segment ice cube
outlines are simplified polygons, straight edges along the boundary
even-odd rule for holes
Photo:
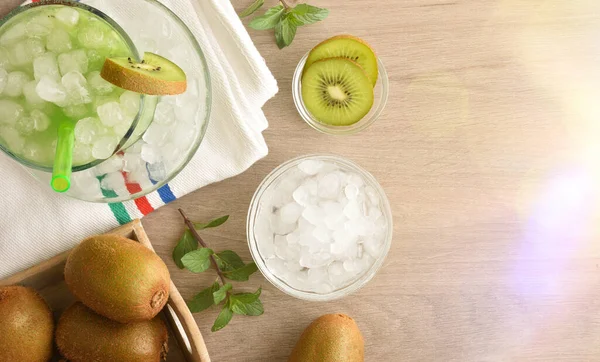
[[[15,124],[18,119],[23,116],[24,110],[22,106],[17,103],[10,100],[4,100],[0,99],[0,124],[6,124],[11,125]]]
[[[176,106],[174,110],[176,119],[180,122],[186,123],[190,124],[194,122],[199,109],[198,105],[199,103],[197,97],[184,95],[176,96],[175,103]]]
[[[19,133],[15,128],[9,127],[2,127],[0,130],[0,138],[2,138],[10,151],[14,153],[22,153],[25,144],[25,140]]]
[[[284,261],[278,258],[273,258],[266,260],[265,263],[267,267],[270,272],[277,276],[279,276],[285,273],[287,268],[285,266]]]
[[[350,201],[344,208],[344,214],[347,218],[351,220],[355,220],[359,218],[364,215],[363,214],[361,208],[358,202],[354,201]]]
[[[379,207],[375,206],[371,206],[368,210],[368,217],[367,215],[368,220],[372,221],[376,221],[377,220],[382,216],[382,212]]]
[[[325,216],[326,216],[324,212],[320,207],[313,205],[309,205],[303,210],[302,215],[303,217],[313,225],[317,226],[323,224]]]
[[[111,93],[114,89],[113,85],[102,78],[99,71],[94,71],[89,73],[87,77],[87,81],[97,95],[98,94],[103,95]]]
[[[128,150],[124,153],[123,160],[123,171],[128,172],[133,172],[139,169],[145,168],[146,162],[141,159],[140,154],[141,153],[131,152]]]
[[[353,184],[349,184],[344,188],[344,192],[346,196],[349,200],[355,200],[358,196],[359,192],[359,188],[355,185]]]
[[[196,131],[194,127],[188,124],[182,122],[178,122],[175,126],[172,132],[171,139],[176,141],[178,145],[181,149],[187,150],[190,146],[194,140],[196,136]]]
[[[109,127],[113,127],[118,123],[124,122],[124,116],[119,103],[117,102],[110,102],[105,104],[98,107],[97,112],[100,119],[103,124]]]
[[[68,51],[72,49],[72,43],[69,34],[64,30],[59,28],[55,28],[47,37],[46,48],[50,51],[57,53],[63,53]]]
[[[295,202],[291,202],[283,206],[280,210],[280,215],[282,222],[289,224],[295,224],[298,220],[302,213],[303,208]]]
[[[299,261],[298,261],[292,260],[294,261],[285,261],[284,264],[287,270],[292,273],[296,273],[305,268],[300,265]]]
[[[87,73],[88,69],[88,58],[85,50],[79,49],[66,53],[58,55],[58,63],[60,70],[61,74],[64,75],[70,72]]]
[[[150,125],[146,131],[143,136],[143,140],[147,142],[148,144],[153,145],[159,146],[164,145],[167,141],[167,139],[170,134],[170,128],[160,124],[154,122],[150,124]]]
[[[97,49],[108,47],[110,46],[108,37],[103,30],[99,27],[94,25],[90,25],[83,28],[79,30],[78,35],[78,39],[80,44],[86,48]]]
[[[65,25],[69,27],[73,27],[78,23],[79,19],[79,12],[75,9],[71,7],[64,6],[58,10],[55,14],[56,19],[57,19]]]
[[[256,223],[254,231],[254,236],[256,240],[259,251],[261,255],[264,259],[268,259],[274,257],[275,253],[274,238],[273,233],[270,228],[269,222],[264,218],[261,219],[259,218]]]
[[[44,54],[45,50],[44,43],[37,39],[26,39],[28,40],[15,44],[8,52],[8,56],[11,64],[17,67],[21,67],[26,65],[31,64],[34,58]]]
[[[92,117],[88,117],[78,121],[75,127],[74,133],[75,135],[75,139],[79,142],[83,144],[91,144],[98,131],[98,127],[99,119]]]
[[[323,252],[315,253],[307,252],[307,250],[303,249],[300,259],[300,263],[303,267],[310,268],[318,268],[323,267],[329,264],[332,260],[332,256],[328,253],[321,253]]]
[[[30,117],[20,117],[22,118],[18,119],[15,125],[16,130],[21,134],[21,135],[26,136],[32,133],[34,129],[33,119]]]
[[[275,235],[274,237],[274,241],[275,255],[279,258],[285,260],[287,260],[287,246],[288,248],[287,242],[285,236],[279,235]]]
[[[8,53],[4,48],[0,47],[0,68],[2,68],[6,70],[9,70],[11,66],[10,65],[9,56],[8,58]]]
[[[106,174],[100,181],[101,188],[104,190],[111,190],[115,191],[118,195],[122,195],[127,193],[126,182],[125,184],[125,179],[122,173],[117,171],[118,172],[114,172]]]
[[[318,284],[326,280],[328,276],[327,273],[327,268],[323,267],[320,267],[316,268],[312,268],[308,270],[308,282],[314,285],[314,284]]]
[[[84,117],[88,112],[88,107],[84,104],[79,104],[77,105],[70,105],[62,109],[65,114],[69,117],[73,119],[80,119]]]
[[[0,69],[0,93],[1,95],[4,90],[8,80],[8,73],[5,69],[1,68]]]
[[[42,145],[36,142],[30,140],[26,142],[24,147],[23,154],[27,159],[36,163],[41,164],[48,162],[52,156],[50,151],[42,146]]]
[[[103,176],[103,175],[121,170],[123,166],[122,156],[116,154],[101,163],[94,168],[94,173],[98,176]]]
[[[28,37],[35,38],[41,38],[45,37],[50,33],[51,29],[43,24],[38,23],[34,21],[36,19],[33,19],[28,22],[26,30],[26,34]]]
[[[154,182],[152,183],[156,183],[164,181],[167,177],[167,173],[165,165],[162,161],[157,163],[151,164],[146,164],[147,175],[147,179],[148,178]]]
[[[35,16],[29,20],[30,21],[26,24],[28,29],[34,25],[38,25],[47,29],[48,29],[48,33],[47,34],[41,36],[45,36],[49,34],[50,30],[52,30],[55,26],[53,19],[50,15],[46,14],[41,14]],[[29,34],[28,30],[26,30],[28,36],[33,36]]]
[[[120,97],[120,102],[121,108],[124,113],[134,118],[138,113],[140,109],[140,102],[141,98],[140,94],[133,92],[129,91],[125,91]]]
[[[93,159],[92,155],[92,151],[90,146],[76,142],[73,149],[73,163],[76,165],[81,165],[89,162]]]
[[[24,85],[22,91],[26,99],[27,103],[34,106],[38,106],[42,105],[46,103],[42,98],[40,98],[36,91],[37,81],[34,80],[29,82]]]
[[[12,97],[20,97],[23,93],[23,86],[32,79],[25,73],[20,71],[16,71],[8,74],[7,82],[4,90],[3,94]]]
[[[319,226],[318,228],[317,226],[313,232],[313,236],[321,242],[326,243],[330,242],[331,238],[331,234],[329,230],[324,226]]]
[[[383,245],[383,243],[374,238],[366,238],[362,244],[364,251],[374,258],[377,259],[380,255],[382,251]]]
[[[34,129],[39,132],[45,131],[49,126],[50,124],[50,119],[46,114],[39,110],[32,110],[30,114],[30,115],[33,120]]]
[[[374,188],[370,186],[366,186],[364,190],[366,195],[368,198],[368,199],[373,206],[379,205],[380,200],[379,196]]]
[[[114,134],[119,137],[123,138],[131,126],[131,121],[126,121],[128,122],[124,122],[116,124],[112,129]]]
[[[83,75],[78,72],[73,71],[66,74],[62,77],[61,82],[66,91],[69,102],[73,105],[80,104],[84,104],[91,103],[92,100],[87,85],[87,81]]]
[[[318,160],[312,160],[308,159],[310,160],[305,160],[301,162],[298,166],[298,168],[306,174],[309,175],[316,175],[323,167],[323,162]]]
[[[57,83],[54,79],[46,75],[42,76],[39,82],[36,87],[36,91],[41,98],[49,102],[54,102],[52,103],[58,104],[66,101],[67,97],[67,94],[65,89],[62,85]]]
[[[294,191],[292,196],[296,203],[302,206],[308,206],[310,203],[310,199],[311,195],[308,188],[306,186],[302,185],[301,185]]]
[[[100,54],[97,50],[92,49],[88,49],[87,52],[88,60],[88,64],[90,69],[96,69],[101,68],[105,60],[105,57]]]
[[[296,223],[287,223],[283,221],[281,217],[280,210],[278,210],[278,211],[272,214],[271,217],[271,228],[274,232],[276,234],[284,235],[289,233],[293,231],[296,227]]]
[[[318,195],[323,198],[336,199],[338,198],[340,191],[340,180],[337,173],[333,172],[325,175],[319,179],[318,186]]]
[[[71,188],[68,193],[81,197],[85,196],[86,199],[99,199],[103,198],[101,190],[100,182],[96,176],[91,169],[89,170],[74,172],[71,176]]]
[[[0,45],[6,46],[14,43],[22,39],[26,36],[26,24],[23,22],[19,22],[4,32],[4,34],[0,38]]]
[[[54,53],[49,52],[35,58],[33,62],[34,74],[35,79],[39,81],[44,76],[48,76],[57,81],[60,79],[60,74],[56,56]]]
[[[93,144],[92,150],[92,154],[94,158],[99,159],[106,159],[110,157],[114,153],[116,148],[118,144],[118,140],[116,136],[106,135],[108,136],[103,136],[96,139]]]
[[[297,230],[286,235],[286,240],[288,244],[295,244],[299,243],[300,237],[301,239],[301,235],[298,231],[298,228]]]
[[[364,186],[364,181],[362,177],[354,173],[352,173],[348,175],[347,179],[347,183],[355,186],[359,188],[362,188],[360,187]]]
[[[329,265],[328,270],[328,274],[331,276],[340,276],[345,273],[342,262],[336,261],[334,261]]]
[[[144,144],[142,147],[140,155],[143,160],[151,164],[153,164],[161,161],[162,159],[160,152],[157,148],[153,146],[148,144]]]
[[[172,104],[165,102],[160,102],[156,107],[154,117],[154,121],[161,124],[166,125],[172,124],[175,120],[175,115],[174,110]]]

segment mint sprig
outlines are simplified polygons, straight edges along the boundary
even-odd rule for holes
[[[234,314],[253,316],[261,315],[264,311],[262,303],[259,298],[261,291],[260,287],[256,293],[232,293],[233,285],[225,280],[247,281],[251,275],[258,270],[255,262],[245,263],[233,250],[227,250],[216,253],[210,249],[198,233],[198,230],[220,226],[227,221],[228,215],[205,223],[192,223],[185,215],[183,210],[179,209],[187,227],[187,229],[175,248],[173,252],[173,257],[177,265],[196,273],[200,273],[212,268],[216,271],[218,278],[211,286],[203,290],[186,303],[192,313],[197,313],[216,305],[224,305],[211,330],[215,332],[225,327],[231,320]]]
[[[262,7],[264,3],[264,0],[256,0],[247,8],[238,15],[242,18],[243,18],[253,14],[256,11]]]
[[[293,42],[298,27],[315,23],[323,20],[329,15],[329,10],[305,4],[299,4],[294,7],[289,6],[285,0],[281,0],[278,5],[267,10],[264,14],[253,19],[248,26],[256,30],[262,30],[275,29],[275,40],[280,50],[288,46]],[[248,13],[246,16],[251,14],[259,9],[263,4],[257,5],[258,1],[254,3],[240,15]]]

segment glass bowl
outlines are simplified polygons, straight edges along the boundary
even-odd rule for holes
[[[306,155],[285,162],[272,171],[260,184],[251,201],[247,221],[247,238],[252,257],[265,278],[276,287],[285,293],[300,299],[315,301],[327,301],[337,299],[348,295],[356,291],[368,283],[381,267],[391,246],[393,229],[392,213],[389,202],[382,188],[374,177],[368,172],[353,162],[336,155]],[[382,213],[382,217],[386,224],[380,253],[371,266],[364,272],[355,276],[353,280],[348,280],[346,286],[327,292],[320,293],[298,289],[291,286],[278,275],[274,274],[267,266],[266,259],[261,252],[258,240],[259,236],[257,230],[266,213],[265,209],[271,206],[265,200],[265,195],[288,180],[293,170],[297,170],[297,165],[307,160],[325,161],[334,164],[344,171],[350,172],[360,175],[367,186],[371,186],[379,198],[379,207]]]
[[[325,124],[319,121],[309,112],[304,103],[302,96],[302,86],[301,81],[304,68],[309,53],[306,53],[299,62],[293,75],[292,88],[293,97],[295,105],[300,115],[305,122],[318,131],[328,134],[337,135],[348,135],[357,133],[365,129],[374,123],[379,117],[383,111],[387,103],[389,88],[389,81],[387,72],[380,58],[377,58],[379,72],[377,82],[374,88],[374,103],[369,113],[358,122],[349,126],[333,126]]]
[[[153,104],[150,117],[142,117],[135,130],[130,130],[130,141],[123,143],[121,148],[111,157],[88,169],[73,169],[71,189],[64,194],[68,196],[90,202],[113,203],[136,199],[159,189],[175,177],[189,162],[195,154],[203,139],[207,128],[211,109],[211,80],[205,56],[192,32],[176,14],[156,0],[129,0],[126,5],[120,0],[82,0],[83,5],[91,7],[116,23],[130,39],[139,54],[149,51],[164,56],[178,64],[186,73],[188,81],[187,92],[174,96],[151,97]],[[48,192],[53,192],[49,186],[51,173],[29,167],[28,172],[48,187]]]

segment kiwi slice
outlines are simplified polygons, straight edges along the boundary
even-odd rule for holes
[[[121,88],[135,92],[150,95],[177,95],[185,92],[187,87],[186,74],[181,68],[169,60],[156,54],[146,52],[144,58],[140,64],[131,58],[107,58],[101,71],[101,77],[107,81]]]
[[[372,48],[362,39],[349,35],[339,35],[326,40],[319,44],[310,52],[305,65],[305,71],[316,61],[328,58],[343,57],[351,60],[359,64],[366,72],[371,82],[372,86],[376,84],[378,76],[378,69],[377,58]]]
[[[349,126],[361,120],[371,109],[374,99],[374,92],[369,78],[363,69],[356,62],[340,57],[321,60],[315,62],[305,70],[302,79],[302,95],[305,106],[316,119],[322,123],[335,126]]]

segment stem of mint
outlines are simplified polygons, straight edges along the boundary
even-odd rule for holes
[[[285,0],[280,0],[280,2],[283,6],[285,9],[289,9],[290,7],[286,2]]]
[[[194,228],[194,224],[187,217],[181,208],[178,209],[184,220],[192,235],[201,246],[205,248],[208,248],[207,244],[203,240]],[[224,276],[217,263],[215,258],[212,254],[210,257],[211,263],[218,275],[223,285],[227,283]]]

